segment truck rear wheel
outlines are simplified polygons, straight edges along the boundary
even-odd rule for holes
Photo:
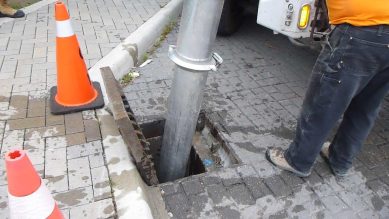
[[[239,27],[241,23],[243,14],[243,10],[238,6],[237,1],[239,0],[225,0],[221,18],[218,29],[218,35],[223,36],[227,36],[231,35],[236,32]]]

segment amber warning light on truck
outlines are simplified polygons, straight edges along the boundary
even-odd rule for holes
[[[300,14],[298,24],[298,28],[302,30],[306,28],[308,28],[307,27],[309,23],[310,13],[311,8],[309,4],[305,4],[300,10]]]

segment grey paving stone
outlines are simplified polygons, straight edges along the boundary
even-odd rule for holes
[[[50,177],[54,177],[61,176],[67,174],[67,161],[65,156],[62,155],[66,154],[66,148],[58,148],[54,149],[46,149],[45,158],[45,167],[44,172],[45,170],[45,176],[49,178]]]
[[[283,196],[287,196],[291,194],[292,192],[292,191],[285,183],[280,176],[275,176],[271,177],[264,179],[264,182],[272,192],[275,196],[279,197]]]
[[[358,211],[358,216],[362,219],[376,219],[380,218],[379,213],[374,211],[374,210],[367,208],[369,209],[364,209],[359,212]]]
[[[357,168],[356,171],[360,172],[368,181],[373,180],[378,178],[380,176],[378,176],[372,171],[365,166],[361,166]]]
[[[264,184],[260,178],[250,177],[244,177],[243,179],[243,183],[244,182],[251,193],[254,199],[257,199],[267,195],[272,194],[272,193],[268,187]]]
[[[325,162],[318,162],[315,164],[315,168],[314,168],[318,174],[320,176],[324,178],[327,176],[332,175],[332,173],[330,169],[328,164]]]
[[[334,189],[329,185],[326,183],[321,183],[319,184],[315,184],[317,185],[313,186],[313,191],[320,197],[324,197],[328,196],[333,195],[336,193]]]
[[[188,198],[185,194],[181,193],[177,193],[165,197],[165,202],[167,206],[169,213],[170,211],[173,215],[173,218],[182,218],[186,217],[187,214],[190,209]]]
[[[67,175],[61,175],[63,176],[58,176],[54,177],[46,178],[44,180],[47,186],[51,193],[56,193],[65,191],[69,190],[68,182],[68,178]]]
[[[236,170],[237,169],[231,168],[227,168],[229,169],[224,169],[218,172],[218,176],[220,177],[222,181],[225,186],[229,186],[235,184],[241,183],[242,181],[240,177],[240,176]]]
[[[10,106],[11,106],[17,109],[27,109],[28,100],[28,96],[22,95],[13,95],[11,98],[10,102]]]
[[[78,206],[70,209],[70,218],[113,218],[115,215],[115,211],[112,199],[104,199],[99,201],[83,205]]]
[[[71,134],[75,133],[82,132],[84,131],[84,127],[82,115],[81,113],[74,113],[70,114],[66,114],[65,116],[65,120],[66,134]]]
[[[50,109],[46,109],[46,124],[47,126],[54,125],[63,125],[64,123],[64,116],[62,115],[53,115],[50,113]]]
[[[257,175],[257,173],[253,167],[249,165],[245,165],[237,167],[237,170],[239,174],[242,178],[249,177],[256,177]]]
[[[50,126],[35,128],[26,129],[25,134],[25,139],[28,140],[39,138],[47,137],[60,136],[65,134],[65,129],[63,125],[56,125],[54,126]]]
[[[45,109],[46,111],[46,103],[45,99],[30,99],[28,105],[28,109],[27,116],[30,117],[34,117],[45,116],[46,114]]]
[[[277,212],[273,214],[269,215],[269,219],[284,219],[289,218],[288,212],[286,210],[282,210],[282,211]]]
[[[341,191],[338,195],[343,201],[355,211],[359,212],[362,208],[363,209],[370,207],[363,201],[362,197],[352,192],[348,191]]]
[[[102,153],[95,153],[88,156],[89,157],[90,167],[92,168],[101,167],[99,166],[104,166],[105,164],[104,157]]]
[[[380,180],[376,179],[377,180],[373,180],[366,183],[367,186],[375,192],[380,193],[381,193],[381,194],[386,192],[388,195],[389,191],[389,186],[385,184]]]
[[[322,210],[313,214],[314,216],[314,217],[322,219],[329,219],[334,218],[334,215],[328,210]]]
[[[86,187],[74,189],[66,191],[53,194],[54,199],[56,200],[59,207],[60,208],[69,208],[93,202],[93,193],[91,185],[90,187]]]
[[[389,176],[385,176],[380,178],[382,182],[386,183],[389,187]]]
[[[92,141],[94,142],[89,142],[84,144],[71,146],[67,148],[67,158],[70,159],[81,157],[103,152],[102,148],[102,144],[101,141]]]
[[[223,199],[223,197],[227,197],[228,198],[229,196],[226,190],[223,185],[219,184],[213,184],[215,185],[211,185],[207,187],[206,186],[206,190],[209,195],[209,196],[212,200],[215,205],[218,205],[222,203]]]
[[[181,184],[179,183],[175,183],[170,182],[166,183],[159,185],[161,189],[163,192],[163,194],[167,196],[170,195],[177,193],[183,193],[183,189]]]
[[[314,185],[319,184],[323,182],[323,179],[314,171],[312,171],[311,175],[308,177],[303,178],[303,180],[310,184],[310,185]]]
[[[346,189],[348,188],[352,188],[367,182],[366,181],[365,178],[359,173],[358,172],[354,172],[353,174],[346,176],[348,177],[342,178],[337,180],[337,183],[342,186]]]
[[[85,135],[88,142],[93,141],[100,140],[101,138],[101,136],[99,124],[97,120],[84,120],[85,131]]]
[[[229,219],[233,219],[240,218],[240,214],[238,210],[236,209],[234,209],[230,206],[226,206],[224,207],[216,207],[216,209],[218,212],[221,218]]]
[[[76,134],[71,134],[63,136],[55,137],[50,137],[46,139],[46,141],[47,147],[54,148],[62,147],[67,146],[71,146],[85,143],[85,133],[74,133]]]
[[[92,181],[94,195],[94,199],[95,201],[104,199],[108,198],[112,196],[111,191],[111,186],[106,166],[103,166],[91,169]]]
[[[96,114],[94,110],[84,110],[86,111],[82,111],[82,115],[84,120],[91,120],[95,119],[93,120],[97,119]]]
[[[12,120],[9,120],[8,123],[10,130],[23,129],[34,128],[39,127],[43,127],[45,124],[45,118],[43,117],[35,117],[33,118],[28,118]]]
[[[89,186],[92,185],[91,178],[91,171],[90,169],[88,157],[80,157],[82,158],[69,159],[68,162],[68,166],[69,188],[72,189]]]
[[[216,175],[212,174],[207,174],[201,179],[205,187],[206,186],[216,184],[217,184],[221,183],[221,179]]]
[[[285,181],[288,186],[292,188],[300,185],[304,183],[304,181],[303,179],[299,177],[294,174],[287,171],[282,171],[280,177]]]
[[[5,156],[6,153],[12,150],[19,149],[21,149],[23,144],[23,139],[24,131],[22,130],[14,130],[12,131],[5,131],[3,135],[1,151],[1,155],[4,156]]]
[[[231,186],[227,189],[231,197],[237,204],[246,205],[251,205],[255,203],[255,202],[249,191],[244,184],[236,184]]]
[[[259,177],[263,178],[267,178],[272,176],[280,172],[280,170],[275,168],[269,161],[265,160],[255,163],[253,163],[253,166],[257,172]]]
[[[207,193],[199,193],[199,194],[187,196],[189,197],[189,206],[191,206],[190,215],[189,217],[198,218],[204,217],[208,218],[217,217],[215,210],[213,209],[212,202],[208,196]]]
[[[191,180],[185,181],[181,183],[182,186],[187,196],[192,195],[193,195],[204,192],[204,189],[202,183],[197,179],[193,179]]]
[[[333,195],[322,198],[321,200],[328,210],[333,213],[338,213],[347,209],[348,209],[348,206],[337,196]]]

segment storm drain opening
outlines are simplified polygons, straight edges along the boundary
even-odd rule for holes
[[[222,129],[209,119],[207,112],[201,110],[196,127],[196,131],[192,141],[192,146],[187,169],[184,178],[190,176],[212,171],[217,169],[231,166],[240,163],[221,134]],[[121,99],[125,110],[136,134],[136,138],[140,142],[143,152],[148,159],[141,168],[137,167],[143,179],[150,180],[158,176],[158,167],[165,124],[165,119],[156,119],[150,122],[139,124],[136,120],[135,116],[125,95],[121,95]],[[156,171],[156,175],[150,170],[150,167]],[[157,185],[154,183],[147,183],[150,185]]]
[[[215,128],[207,117],[205,112],[201,112],[198,121],[195,134],[193,138],[191,151],[187,171],[185,177],[186,177],[212,171],[219,168],[228,167],[235,164],[238,164],[238,161],[232,153],[230,153],[230,149],[226,143],[220,136],[219,131]],[[165,120],[161,119],[147,123],[140,124],[140,128],[148,144],[156,169],[157,173],[159,169],[158,167],[165,123]]]

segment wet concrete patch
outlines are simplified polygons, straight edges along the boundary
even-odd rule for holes
[[[109,205],[111,206],[106,206],[108,207],[104,208],[103,212],[106,214],[111,214],[114,212],[114,208],[113,205]]]
[[[59,207],[62,208],[84,204],[88,203],[92,200],[93,192],[91,187],[84,187],[86,188],[82,188],[71,190],[61,193],[54,194],[54,198],[58,203]]]
[[[111,158],[111,160],[107,163],[110,164],[116,164],[120,162],[120,158]]]
[[[1,209],[5,209],[8,205],[8,204],[5,200],[4,202],[0,202],[0,207]]]
[[[107,180],[106,182],[97,183],[93,186],[96,188],[104,188],[110,186],[110,184]]]
[[[251,142],[243,142],[239,143],[236,143],[239,147],[248,151],[255,153],[264,153],[265,151],[265,149],[263,148],[258,148],[254,146]]]
[[[375,195],[375,197],[374,195],[371,199],[371,202],[375,210],[380,211],[383,207],[385,204],[382,199]]]

